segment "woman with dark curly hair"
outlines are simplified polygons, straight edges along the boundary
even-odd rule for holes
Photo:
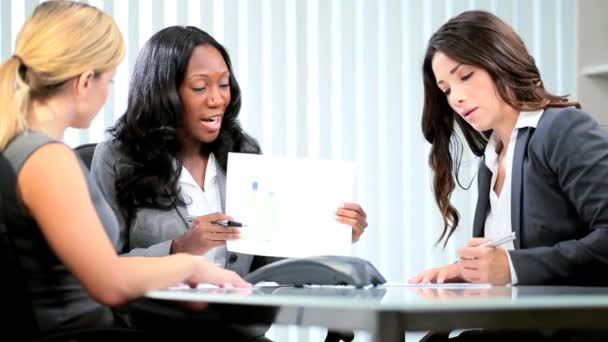
[[[227,252],[224,241],[240,237],[238,228],[226,228],[212,222],[231,218],[224,214],[225,176],[228,152],[261,153],[257,142],[243,131],[237,119],[241,104],[241,94],[227,51],[212,36],[194,27],[173,26],[164,29],[152,36],[142,49],[136,63],[130,86],[127,110],[110,132],[115,138],[97,146],[92,165],[92,173],[120,220],[121,236],[118,247],[125,253],[136,255],[163,255],[181,252],[203,255],[215,263],[243,275],[268,262],[267,258]],[[353,226],[353,241],[357,240],[367,225],[365,213],[358,204],[347,203],[336,211],[337,220]],[[188,216],[199,217],[191,225]]]
[[[126,112],[110,131],[115,138],[97,145],[91,168],[92,174],[119,220],[120,232],[117,248],[125,254],[152,256],[166,255],[180,252],[204,256],[211,262],[244,275],[276,259],[237,253],[227,253],[225,241],[239,238],[239,228],[223,227],[213,222],[231,218],[224,214],[226,173],[228,152],[260,153],[260,147],[254,139],[243,131],[237,119],[241,105],[241,92],[226,49],[207,33],[195,27],[172,26],[164,29],[155,34],[146,42],[137,59],[131,81]],[[352,241],[357,241],[367,225],[365,212],[358,204],[346,203],[336,211],[336,220],[352,226]],[[245,331],[246,337],[264,334],[265,328],[258,331]],[[190,223],[188,217],[198,217]]]

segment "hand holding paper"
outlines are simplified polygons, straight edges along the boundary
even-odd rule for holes
[[[336,220],[339,222],[350,225],[352,228],[352,242],[357,242],[362,234],[363,234],[368,225],[366,220],[367,216],[364,210],[359,204],[355,203],[344,203],[336,212]]]

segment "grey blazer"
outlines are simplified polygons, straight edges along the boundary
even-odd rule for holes
[[[118,149],[118,142],[114,140],[98,143],[93,158],[91,168],[92,176],[118,219],[120,233],[117,244],[117,248],[120,253],[133,256],[161,256],[169,254],[173,239],[182,235],[188,230],[189,226],[186,221],[187,211],[186,206],[178,206],[171,210],[164,210],[148,208],[139,209],[130,225],[127,225],[116,201],[115,179],[116,179],[115,165],[117,161],[125,158]],[[259,267],[276,260],[276,258],[257,256],[228,252],[225,267],[234,271],[242,276]],[[226,175],[222,170],[218,170],[218,177],[221,199],[222,210],[225,210],[225,189]]]
[[[545,110],[536,128],[528,128],[519,130],[513,158],[511,218],[513,230],[516,234],[515,249],[509,252],[518,280],[518,284],[527,285],[541,284],[550,285],[608,285],[608,212],[608,134],[588,114],[572,107],[564,108],[549,108]],[[474,237],[484,236],[484,227],[489,208],[489,197],[491,174],[482,157],[478,175],[478,200],[474,219],[473,232]]]

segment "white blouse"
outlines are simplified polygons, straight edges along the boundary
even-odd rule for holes
[[[200,216],[218,212],[222,212],[220,191],[217,176],[218,164],[212,152],[209,157],[206,169],[204,184],[205,191],[198,185],[188,170],[183,165],[179,181],[182,197],[186,201],[188,216]],[[225,267],[227,252],[225,245],[209,250],[204,256],[210,261],[221,267]]]
[[[498,164],[498,155],[496,151],[499,141],[495,133],[492,134],[485,149],[485,164],[492,173],[491,185],[489,190],[490,210],[486,219],[484,229],[484,237],[494,240],[506,235],[512,232],[511,211],[511,180],[514,152],[514,148],[516,144],[519,129],[527,127],[536,127],[543,113],[543,110],[532,112],[520,112],[507,147],[505,159],[505,176],[503,186],[500,195],[497,195],[494,189],[497,180]],[[507,253],[511,275],[511,284],[517,284],[517,275],[513,267],[512,261],[509,253]],[[514,245],[512,241],[501,246],[508,250],[514,250]]]

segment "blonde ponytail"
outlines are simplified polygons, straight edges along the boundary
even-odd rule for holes
[[[23,66],[18,56],[13,56],[0,65],[0,150],[4,149],[12,138],[26,129],[27,125],[26,121],[29,103],[29,87],[19,75],[19,71]]]
[[[85,3],[62,0],[51,0],[39,4],[20,30],[15,45],[15,54],[0,66],[0,150],[4,149],[14,136],[26,130],[30,103],[31,99],[51,96],[61,89],[63,84],[86,71],[91,69],[99,73],[115,68],[123,58],[125,51],[124,41],[120,32],[112,18],[98,9]]]

